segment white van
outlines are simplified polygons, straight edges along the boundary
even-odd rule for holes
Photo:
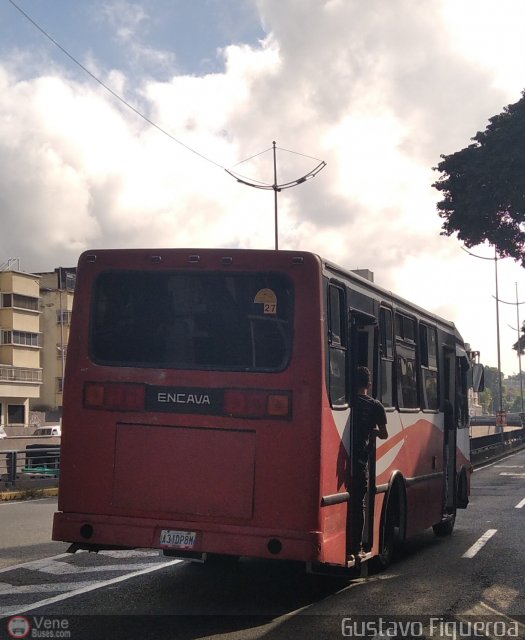
[[[61,436],[61,429],[60,425],[52,425],[48,426],[40,427],[35,430],[33,434],[35,436]]]

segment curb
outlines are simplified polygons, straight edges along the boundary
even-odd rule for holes
[[[0,501],[8,501],[23,500],[44,497],[53,497],[58,495],[58,487],[52,487],[48,488],[41,488],[25,489],[2,492],[0,494]]]

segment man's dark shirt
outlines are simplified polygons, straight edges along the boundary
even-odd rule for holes
[[[354,409],[353,430],[353,442],[357,461],[362,464],[366,464],[368,457],[368,453],[370,441],[370,436],[376,425],[386,425],[387,421],[384,407],[379,401],[367,395],[362,395],[357,395]]]

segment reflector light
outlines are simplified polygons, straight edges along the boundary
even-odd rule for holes
[[[102,408],[104,403],[104,385],[95,383],[86,383],[84,390],[84,405],[87,407],[98,407]]]
[[[102,383],[91,383],[89,382],[85,384],[84,393],[84,403],[87,408],[111,409],[116,410],[143,410],[145,402],[145,386],[138,384]]]
[[[268,411],[269,415],[276,416],[288,416],[290,412],[289,400],[289,396],[286,394],[271,394],[268,398]]]
[[[276,392],[252,390],[226,390],[224,394],[224,414],[234,417],[245,417],[249,418],[264,417],[288,417],[290,414],[290,397],[288,392]]]

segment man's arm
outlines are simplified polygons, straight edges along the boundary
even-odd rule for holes
[[[387,439],[388,437],[388,433],[387,429],[386,424],[378,424],[376,428],[374,431],[379,438],[382,439]]]
[[[376,426],[374,429],[374,434],[379,438],[384,440],[388,438],[388,433],[386,425],[387,421],[385,409],[381,403],[377,400],[377,407]]]

